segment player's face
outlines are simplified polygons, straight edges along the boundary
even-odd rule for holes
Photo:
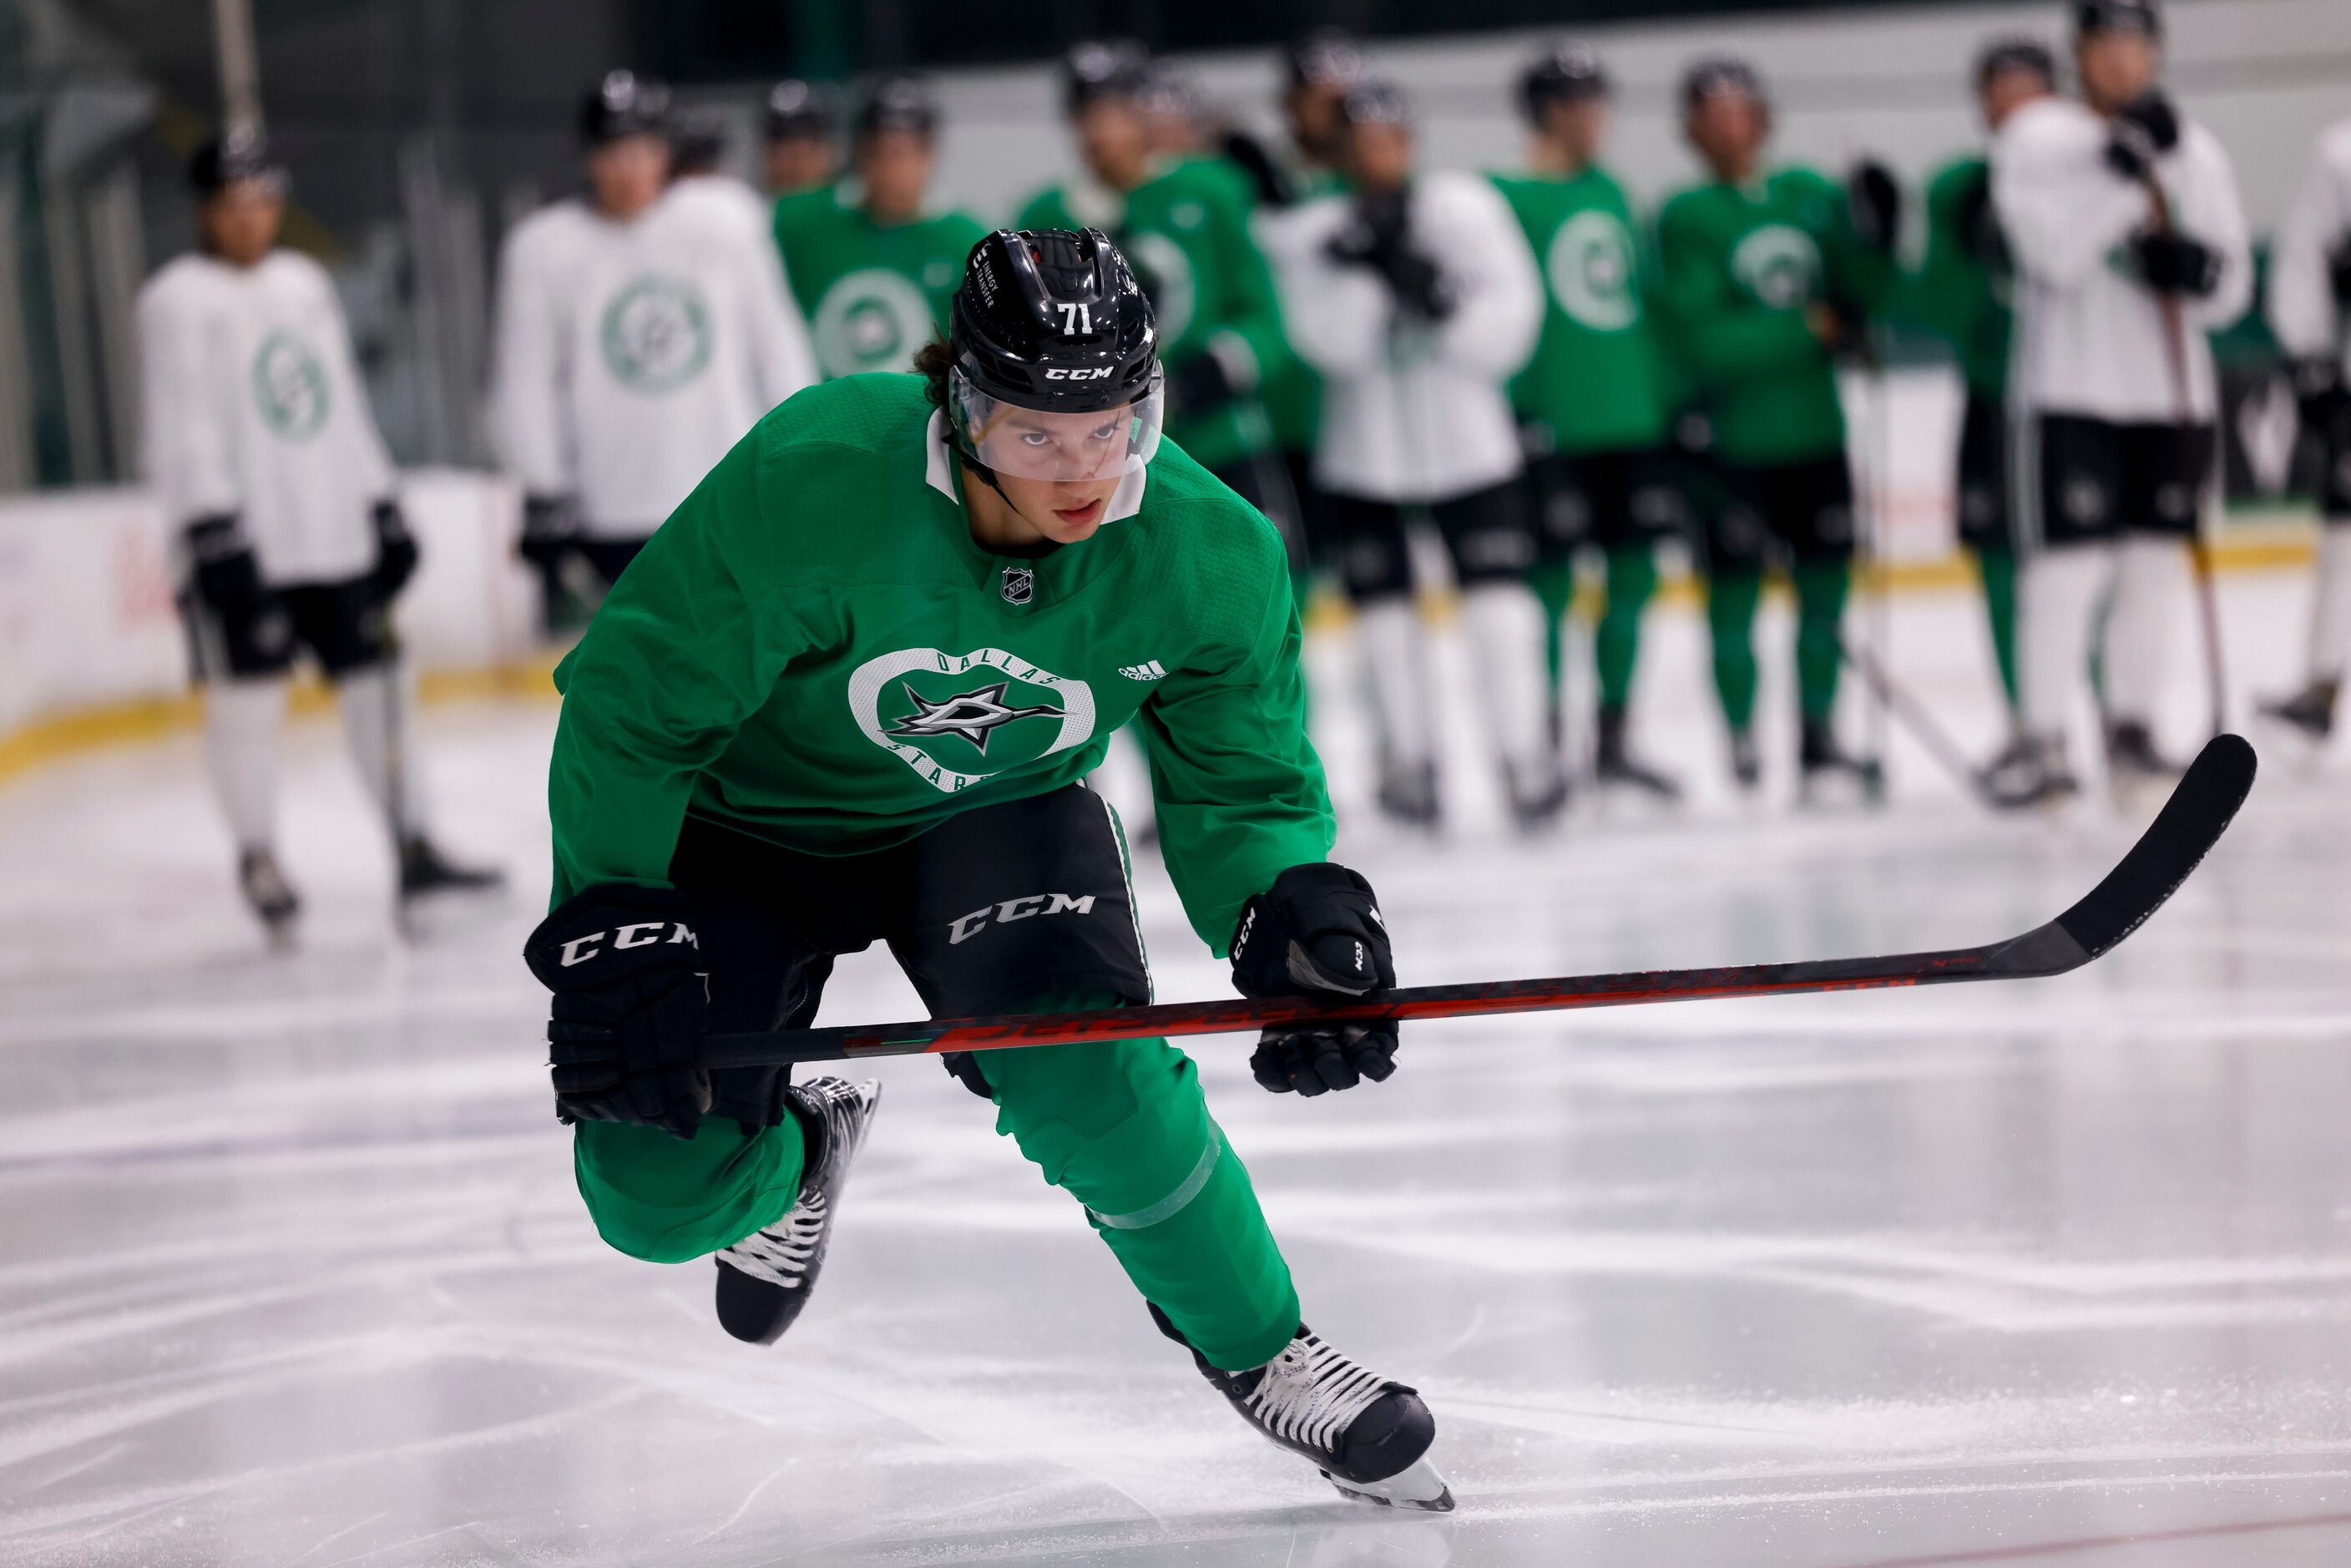
[[[1740,91],[1709,93],[1689,111],[1686,123],[1686,135],[1703,159],[1717,171],[1750,166],[1759,155],[1768,130],[1768,120],[1762,106]]]
[[[1333,159],[1340,132],[1340,105],[1344,92],[1332,87],[1304,84],[1291,88],[1284,101],[1294,141],[1307,155],[1327,162]]]
[[[810,189],[830,183],[834,176],[837,159],[830,138],[796,136],[768,141],[766,153],[766,173],[769,191],[778,194]]]
[[[641,212],[660,195],[668,179],[669,152],[665,140],[653,135],[631,135],[591,146],[587,158],[589,178],[597,208],[608,217],[622,221]]]
[[[1414,145],[1411,130],[1402,125],[1373,122],[1351,127],[1345,140],[1346,171],[1352,183],[1363,189],[1391,190],[1406,183],[1413,167]]]
[[[1598,162],[1604,148],[1610,119],[1610,106],[1604,98],[1589,98],[1551,104],[1546,114],[1546,128],[1573,162],[1583,166]]]
[[[1125,470],[1133,423],[1131,406],[1091,413],[1057,413],[1003,406],[977,443],[980,459],[994,469],[1013,508],[1042,538],[1062,545],[1088,538],[1100,526]]]
[[[913,130],[883,129],[861,137],[858,146],[857,171],[866,192],[868,210],[877,216],[902,221],[920,214],[935,162],[935,151],[931,137]]]
[[[2011,113],[2026,103],[2049,94],[2053,87],[2040,72],[2028,67],[2012,67],[1995,72],[1986,82],[1979,98],[1986,128],[1996,133]]]
[[[2076,44],[2076,60],[2085,98],[2094,109],[2108,114],[2141,96],[2155,84],[2161,61],[2157,41],[2141,33],[2107,31],[2085,35]]]
[[[248,179],[232,182],[204,203],[199,216],[210,251],[235,267],[250,267],[260,261],[276,243],[283,214],[283,197],[276,180]]]
[[[1148,121],[1135,103],[1120,99],[1097,99],[1083,106],[1073,124],[1082,156],[1095,176],[1115,190],[1130,189],[1143,180],[1150,150]]]

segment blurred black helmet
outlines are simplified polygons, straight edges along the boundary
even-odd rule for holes
[[[2156,0],[2075,0],[2074,11],[2076,36],[2105,32],[2134,33],[2158,39],[2163,32]]]
[[[1063,108],[1065,115],[1075,116],[1090,103],[1102,98],[1137,99],[1147,85],[1148,54],[1144,45],[1130,39],[1097,39],[1080,42],[1068,51],[1062,61]]]
[[[250,180],[266,181],[282,189],[286,182],[285,167],[274,158],[264,133],[255,126],[237,126],[204,142],[191,158],[186,172],[192,188],[202,197],[210,197],[232,183]]]
[[[829,140],[832,134],[833,116],[829,106],[806,80],[788,78],[775,84],[768,94],[764,110],[765,134],[768,141]]]
[[[1409,127],[1415,121],[1411,101],[1402,88],[1395,82],[1384,80],[1365,81],[1351,89],[1340,102],[1340,117],[1346,125],[1384,124]]]
[[[1291,86],[1349,89],[1364,79],[1367,68],[1358,44],[1351,35],[1337,27],[1319,28],[1293,43],[1289,49],[1288,65]]]
[[[1519,97],[1521,111],[1529,123],[1540,128],[1545,109],[1553,102],[1570,102],[1606,97],[1612,89],[1610,81],[1595,52],[1588,45],[1572,41],[1551,47],[1529,64],[1519,79]]]
[[[951,308],[950,335],[956,370],[975,390],[1019,407],[1050,410],[1089,411],[1115,407],[1143,397],[1153,382],[1158,358],[1154,312],[1126,261],[1102,232],[1091,230],[995,231],[973,246]]]
[[[2039,40],[2025,37],[1994,38],[1979,52],[1974,69],[1974,83],[1979,93],[1988,87],[1994,78],[2010,70],[2027,70],[2034,73],[2043,81],[2053,86],[2057,79],[2057,67],[2052,51]]]
[[[674,119],[669,134],[673,174],[681,175],[716,172],[725,155],[728,131],[724,115],[716,110],[704,109],[682,113]]]
[[[581,141],[592,146],[636,135],[664,135],[670,93],[664,84],[623,69],[609,72],[583,99],[579,120]]]
[[[1683,77],[1682,94],[1685,110],[1692,110],[1710,98],[1737,94],[1761,105],[1770,102],[1760,76],[1749,61],[1734,57],[1721,56],[1704,57],[1692,64]]]
[[[1199,97],[1188,74],[1171,63],[1155,60],[1146,66],[1140,100],[1146,111],[1155,115],[1191,117],[1200,111]]]
[[[935,134],[940,118],[936,99],[925,79],[910,74],[893,73],[875,77],[869,84],[853,120],[854,133],[862,138],[885,131],[910,131],[927,137]]]

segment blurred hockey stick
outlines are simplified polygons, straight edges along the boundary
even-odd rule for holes
[[[1989,806],[1996,803],[1981,773],[1921,702],[1894,680],[1873,650],[1857,650],[1840,638],[1838,655],[1870,689],[1881,712],[1891,711],[1972,799]]]
[[[699,1065],[713,1069],[1253,1031],[1275,1025],[1407,1020],[2057,976],[2105,956],[2159,908],[2218,841],[2252,788],[2257,762],[2249,743],[2226,734],[2207,744],[2146,832],[2097,887],[2054,919],[2013,938],[1980,946],[1861,958],[1614,974],[1395,989],[1353,999],[1301,997],[1171,1004],[1113,1009],[712,1035],[704,1040]]]

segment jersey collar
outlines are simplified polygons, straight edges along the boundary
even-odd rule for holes
[[[943,412],[935,409],[926,425],[925,434],[927,485],[962,507],[963,501]],[[1103,518],[1103,526],[1134,517],[1139,512],[1147,482],[1147,465],[1131,455],[1119,486],[1112,497]]]

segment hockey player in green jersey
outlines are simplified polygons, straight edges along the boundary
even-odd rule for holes
[[[1258,391],[1289,357],[1270,275],[1249,234],[1247,210],[1236,202],[1228,175],[1209,173],[1206,164],[1155,157],[1143,99],[1151,83],[1140,53],[1098,42],[1074,48],[1064,64],[1065,109],[1084,169],[1078,178],[1038,193],[1016,219],[1023,230],[1098,228],[1113,235],[1154,304],[1166,377],[1167,434],[1186,453],[1273,521],[1288,543],[1294,574],[1303,585],[1303,558],[1295,502]]]
[[[1116,817],[1083,783],[1113,730],[1134,718],[1146,736],[1169,869],[1192,922],[1248,995],[1354,994],[1395,983],[1388,939],[1366,881],[1325,861],[1333,827],[1322,775],[1302,726],[1298,625],[1272,528],[1159,433],[1164,387],[1150,304],[1103,235],[997,232],[974,248],[945,341],[925,348],[916,375],[863,374],[810,388],[763,420],[658,531],[557,674],[566,697],[550,770],[556,905],[526,948],[533,971],[555,992],[549,1034],[558,1113],[574,1124],[577,1184],[604,1239],[628,1255],[673,1264],[716,1253],[717,1317],[740,1340],[772,1343],[802,1312],[826,1254],[848,1167],[872,1124],[880,1085],[698,1066],[703,1034],[807,1023],[835,956],[884,941],[935,1015],[1119,1007],[1151,998]],[[1075,1197],[1165,1333],[1258,1431],[1310,1459],[1349,1495],[1443,1511],[1452,1499],[1426,1458],[1435,1422],[1413,1390],[1369,1373],[1311,1332],[1238,1156],[1208,1113],[1193,1062],[1162,1040],[944,1058],[1049,1181]],[[1394,1030],[1269,1030],[1251,1061],[1265,1088],[1311,1094],[1390,1075]]]
[[[1771,111],[1758,76],[1744,61],[1719,57],[1696,64],[1684,79],[1685,131],[1710,177],[1669,199],[1657,224],[1662,300],[1676,351],[1712,427],[1712,453],[1729,498],[1708,522],[1708,605],[1717,687],[1729,728],[1734,775],[1744,788],[1760,780],[1760,763],[1750,727],[1757,680],[1751,626],[1767,556],[1775,545],[1792,559],[1798,601],[1797,666],[1802,714],[1801,767],[1806,791],[1835,776],[1862,777],[1865,769],[1841,748],[1833,727],[1844,613],[1855,541],[1854,497],[1834,369],[1837,354],[1860,344],[1870,312],[1884,306],[1893,279],[1900,193],[1889,174],[1873,162],[1858,165],[1845,187],[1804,166],[1763,167]]]
[[[1668,412],[1646,298],[1649,282],[1625,191],[1598,162],[1606,131],[1611,85],[1595,55],[1582,44],[1547,49],[1520,78],[1520,104],[1530,128],[1528,173],[1493,177],[1520,225],[1543,277],[1547,308],[1534,356],[1510,386],[1527,454],[1526,480],[1542,551],[1531,577],[1547,612],[1554,721],[1559,720],[1562,622],[1573,593],[1575,552],[1587,543],[1600,548],[1605,559],[1605,607],[1595,629],[1599,694],[1593,773],[1600,782],[1632,785],[1669,800],[1680,793],[1675,781],[1633,757],[1627,744],[1627,706],[1643,612],[1656,583],[1653,544],[1677,523],[1681,511],[1665,453]]]
[[[875,370],[907,371],[917,350],[944,326],[967,253],[986,230],[961,212],[930,213],[925,204],[935,158],[938,110],[929,89],[917,78],[888,75],[872,83],[853,118],[852,182],[782,196],[775,205],[774,229],[794,293],[809,323],[820,373],[827,378]]]
[[[1926,192],[1927,249],[1910,287],[1910,316],[1950,345],[1967,390],[1954,488],[1959,538],[1977,557],[1999,675],[2011,716],[2012,740],[1987,772],[1995,781],[2022,756],[2017,716],[2016,620],[2016,558],[2007,455],[2007,400],[2013,270],[1992,204],[1988,158],[1980,151],[1956,157],[1934,174]],[[2029,37],[1993,41],[1978,56],[1973,84],[1987,131],[1995,134],[2012,110],[2055,89],[2055,64],[2048,48]]]

